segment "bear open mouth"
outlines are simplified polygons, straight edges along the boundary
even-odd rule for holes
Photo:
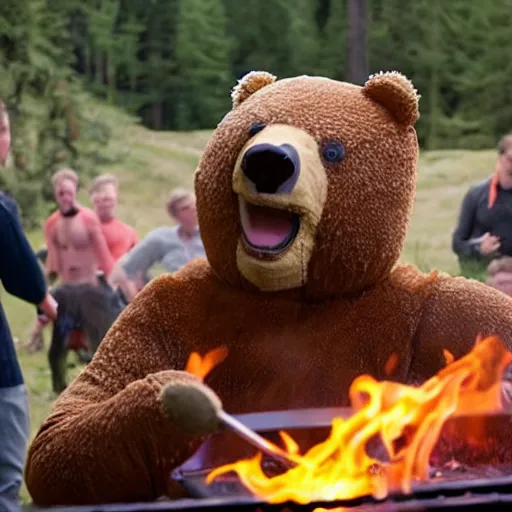
[[[262,253],[278,254],[287,249],[291,244],[297,235],[300,227],[300,218],[297,214],[281,209],[263,206],[259,206],[249,203],[240,197],[239,202],[240,217],[244,242],[253,250]]]

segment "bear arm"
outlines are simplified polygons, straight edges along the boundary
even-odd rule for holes
[[[155,278],[124,311],[107,334],[92,361],[56,402],[52,413],[43,424],[29,449],[25,476],[28,489],[35,503],[40,506],[77,505],[154,500],[168,491],[171,470],[192,455],[203,439],[185,434],[174,426],[161,407],[160,393],[165,384],[176,381],[191,381],[197,378],[177,369],[184,367],[188,353],[183,347],[169,342],[171,330],[169,308],[172,292],[172,277]]]
[[[498,335],[509,350],[512,350],[512,299],[504,294],[480,282],[459,277],[441,277],[426,300],[413,346],[413,357],[410,373],[412,381],[422,382],[432,376],[445,366],[446,362],[442,350],[447,350],[457,359],[471,351],[479,335],[484,338],[491,335]]]

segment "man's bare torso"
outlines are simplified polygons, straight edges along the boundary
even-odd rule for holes
[[[96,282],[96,273],[98,269],[98,265],[94,249],[91,242],[88,228],[80,213],[75,216],[70,218],[62,217],[57,221],[55,228],[55,241],[59,256],[60,272],[61,281],[69,283]]]
[[[104,239],[102,243],[96,238],[101,235],[93,232],[95,227],[90,212],[81,208],[76,215],[72,216],[55,215],[49,218],[47,229],[48,236],[53,247],[54,256],[48,270],[57,272],[62,283],[75,284],[89,283],[94,285],[98,283],[97,272],[102,268],[102,255],[106,246]]]

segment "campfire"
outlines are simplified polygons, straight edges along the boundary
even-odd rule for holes
[[[498,414],[502,410],[501,385],[505,369],[512,361],[512,355],[497,336],[477,340],[471,352],[457,361],[448,351],[444,352],[446,367],[421,386],[409,386],[387,381],[378,382],[369,375],[362,375],[352,382],[349,394],[354,414],[348,418],[334,418],[328,438],[301,454],[293,437],[285,432],[279,432],[284,447],[275,446],[276,450],[285,450],[296,466],[277,474],[268,475],[262,462],[262,455],[217,467],[206,476],[208,484],[225,474],[234,472],[245,487],[255,496],[269,503],[293,502],[303,504],[318,502],[344,501],[367,496],[381,501],[392,493],[411,494],[414,482],[428,481],[430,457],[447,419],[463,416]],[[191,354],[187,370],[202,378],[227,356],[226,348],[219,348],[202,358],[197,354]],[[387,367],[394,366],[393,361],[388,361]]]

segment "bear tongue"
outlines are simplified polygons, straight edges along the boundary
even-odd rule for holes
[[[255,247],[277,247],[287,240],[293,231],[292,213],[286,211],[268,207],[263,207],[250,204],[244,202],[240,209],[242,229],[248,242]]]

